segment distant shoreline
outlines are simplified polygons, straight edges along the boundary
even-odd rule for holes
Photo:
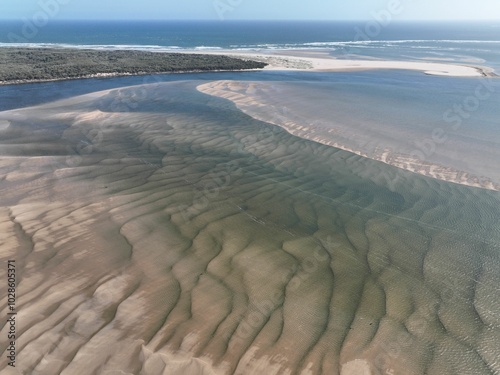
[[[36,83],[57,82],[75,80],[82,80],[96,78],[112,78],[146,76],[158,75],[175,74],[204,73],[234,72],[245,71],[259,71],[262,69],[256,68],[251,69],[230,69],[208,70],[189,70],[167,71],[152,72],[130,73],[125,72],[123,73],[99,73],[79,76],[71,77],[66,77],[46,79],[23,79],[11,81],[0,81],[0,86],[27,84]]]
[[[422,61],[386,60],[362,59],[340,59],[331,57],[327,52],[317,51],[280,50],[261,52],[237,50],[221,50],[205,52],[203,53],[214,55],[228,56],[236,58],[246,58],[255,61],[265,62],[267,65],[264,70],[314,71],[319,72],[357,71],[364,70],[408,70],[419,71],[427,75],[455,77],[485,77],[498,78],[498,76],[491,67],[449,63]],[[189,51],[189,53],[196,53],[196,51]]]
[[[135,50],[102,50],[71,48],[59,48],[8,47],[0,49],[0,85],[10,85],[82,79],[185,73],[236,71],[274,70],[330,72],[388,69],[393,70],[414,70],[429,75],[456,77],[499,77],[490,67],[435,62],[416,61],[335,59],[324,52],[287,50],[262,52],[235,50],[201,51],[191,50],[179,52],[151,52]]]
[[[223,55],[193,54],[162,52],[128,51],[120,50],[104,51],[64,48],[0,48],[0,85],[8,85],[92,78],[131,76],[177,73],[235,71],[243,71],[261,69],[268,65],[267,63]]]

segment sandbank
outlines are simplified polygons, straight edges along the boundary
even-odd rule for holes
[[[196,91],[197,82],[176,82],[118,89],[39,106],[0,113],[0,179],[1,260],[17,259],[17,368],[7,366],[7,342],[0,341],[0,373],[32,374],[257,375],[466,374],[489,375],[500,372],[499,353],[500,343],[498,193],[456,185],[420,176],[338,149],[292,136],[281,128],[258,121],[242,113],[226,100],[211,98]],[[137,98],[126,112],[118,105],[120,98]],[[398,182],[391,189],[382,177]],[[7,317],[7,302],[0,313]],[[5,287],[0,296],[6,302]]]
[[[201,92],[230,100],[242,111],[255,119],[279,126],[291,134],[323,144],[351,152],[357,155],[379,161],[408,171],[444,181],[491,190],[500,191],[500,183],[498,179],[498,175],[494,173],[487,177],[474,168],[467,170],[460,169],[456,166],[444,165],[433,159],[421,160],[411,154],[411,148],[407,153],[395,151],[387,146],[378,147],[376,152],[368,152],[365,147],[358,145],[361,133],[366,132],[370,124],[358,126],[336,120],[333,112],[326,124],[320,115],[311,114],[310,108],[307,116],[299,115],[304,108],[308,109],[311,104],[305,97],[298,105],[286,90],[286,84],[246,81],[221,80],[201,84],[196,88]],[[390,127],[385,128],[380,123],[380,132],[390,131]],[[405,136],[404,131],[401,136]]]
[[[337,59],[329,56],[327,52],[310,51],[306,52],[293,50],[267,51],[264,52],[228,50],[202,52],[204,53],[230,56],[264,62],[268,64],[264,69],[265,70],[315,71],[324,72],[349,71],[380,69],[413,70],[422,72],[429,75],[447,76],[456,77],[469,77],[496,76],[493,72],[493,68],[478,66],[443,63],[439,62],[415,61],[377,60],[361,59]],[[196,53],[196,51],[190,51],[190,53]]]

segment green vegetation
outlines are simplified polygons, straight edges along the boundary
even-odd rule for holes
[[[45,49],[23,48],[0,48],[0,83],[13,83],[21,81],[53,80],[86,77],[98,74],[113,74],[117,75],[166,73],[171,72],[256,69],[266,67],[266,63],[238,59],[225,56],[215,55],[152,52],[115,50],[111,51],[82,50],[78,49]]]

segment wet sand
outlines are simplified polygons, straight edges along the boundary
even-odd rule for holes
[[[445,104],[440,108],[430,108],[427,102],[419,100],[418,92],[409,97],[410,89],[396,88],[397,94],[387,92],[389,86],[382,86],[376,95],[387,97],[372,104],[371,94],[358,91],[353,93],[339,82],[335,84],[309,82],[305,84],[293,82],[272,82],[223,80],[204,83],[197,88],[201,92],[231,100],[239,109],[256,119],[279,126],[296,136],[338,148],[409,171],[449,182],[500,191],[500,172],[489,162],[500,158],[498,138],[481,135],[481,129],[476,130],[475,136],[456,129],[442,119],[447,108]],[[468,114],[468,129],[480,128],[488,119],[490,112],[486,112],[486,117],[480,112]],[[370,82],[355,81],[352,85],[370,88]],[[429,113],[436,112],[435,116],[422,117],[422,107]],[[401,112],[400,116],[387,116],[391,112]],[[419,122],[428,122],[429,126],[420,128]],[[432,134],[441,134],[437,139]]]
[[[2,260],[16,258],[18,270],[18,354],[16,370],[6,367],[5,342],[1,342],[0,370],[6,374],[295,374],[430,374],[495,374],[500,372],[500,302],[499,193],[445,182],[411,173],[346,151],[293,136],[281,128],[256,120],[240,111],[231,102],[196,91],[201,82],[180,82],[125,88],[78,97],[46,105],[0,113],[1,226],[3,235],[0,245]],[[6,298],[2,294],[2,315],[6,316]]]

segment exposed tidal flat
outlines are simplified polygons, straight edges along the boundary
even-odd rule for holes
[[[493,78],[467,79],[427,77],[411,73],[403,74],[389,71],[384,73],[366,73],[359,75],[352,74],[349,80],[339,77],[329,80],[320,78],[303,81],[272,82],[254,81],[221,80],[204,83],[197,88],[202,92],[229,99],[240,109],[254,118],[281,126],[292,134],[346,150],[410,171],[450,182],[500,191],[500,169],[495,165],[500,158],[500,136],[498,132],[498,119],[499,113],[496,93],[500,88],[500,81]]]
[[[7,367],[5,354],[0,359],[1,372],[31,374],[343,374],[498,374],[500,370],[500,227],[500,193],[456,184],[412,173],[356,154],[289,134],[286,130],[248,116],[228,100],[198,92],[199,80],[128,87],[90,94],[43,105],[0,113],[1,226],[3,234],[0,251],[2,259],[16,258],[18,270],[18,363],[15,371]],[[5,298],[1,297],[2,315],[6,314]]]

